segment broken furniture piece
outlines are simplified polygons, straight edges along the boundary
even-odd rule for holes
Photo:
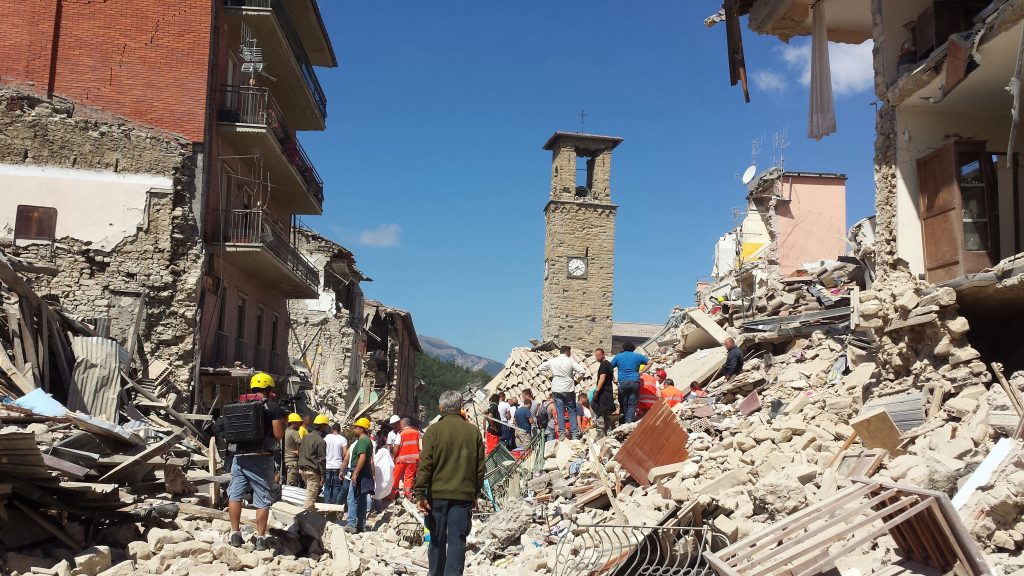
[[[719,576],[768,576],[784,574],[792,576],[821,576],[836,568],[836,561],[845,556],[856,556],[885,534],[891,536],[905,559],[928,565],[944,573],[952,571],[967,576],[994,574],[962,523],[958,514],[945,494],[909,486],[858,478],[853,484],[830,497],[740,541],[717,552],[708,551],[703,554]]]

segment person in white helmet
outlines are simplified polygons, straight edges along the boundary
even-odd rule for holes
[[[390,429],[387,435],[385,444],[388,451],[391,452],[393,458],[396,457],[400,442],[399,432],[397,431],[398,425],[402,419],[396,414],[391,416],[388,422]]]

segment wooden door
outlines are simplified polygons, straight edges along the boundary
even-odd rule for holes
[[[962,240],[963,232],[960,195],[957,183],[957,164],[954,143],[948,143],[942,147],[917,161],[918,184],[920,192],[920,207],[924,252],[924,264],[928,280],[936,283],[945,281],[961,276]]]

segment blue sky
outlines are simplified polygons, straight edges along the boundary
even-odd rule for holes
[[[368,296],[411,311],[419,333],[440,337],[473,353],[504,361],[509,349],[539,335],[544,233],[543,209],[549,189],[550,154],[541,147],[554,130],[579,130],[578,112],[586,110],[585,131],[624,137],[612,162],[612,197],[618,205],[614,318],[621,321],[663,322],[674,305],[692,305],[695,280],[710,273],[713,243],[733,225],[732,209],[743,207],[745,191],[736,177],[751,163],[751,140],[768,135],[758,165],[770,165],[772,134],[788,129],[787,169],[847,173],[849,223],[873,213],[872,163],[874,126],[870,47],[833,46],[833,76],[839,132],[819,142],[806,139],[808,39],[797,39],[790,45],[743,30],[753,102],[744,105],[740,88],[729,86],[724,27],[705,28],[702,21],[721,4],[715,0],[575,3],[525,0],[519,2],[437,1],[356,2],[349,0],[321,0],[321,9],[341,66],[317,71],[329,101],[328,130],[300,137],[324,180],[327,196],[324,215],[303,221],[354,251],[361,269],[375,280],[363,287]]]

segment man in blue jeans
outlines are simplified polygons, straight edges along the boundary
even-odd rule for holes
[[[567,410],[570,423],[570,432],[573,439],[579,439],[578,419],[576,399],[575,380],[576,375],[585,373],[585,369],[571,357],[571,348],[563,345],[560,349],[560,354],[540,364],[537,369],[538,372],[551,374],[552,378],[551,389],[555,407],[557,421],[556,430],[559,440],[565,439],[565,419]]]
[[[463,401],[461,392],[450,390],[442,393],[439,399],[440,420],[425,429],[416,477],[414,493],[418,508],[424,515],[424,519],[431,536],[428,552],[429,568],[428,576],[455,576],[463,574],[467,539],[472,527],[472,513],[483,487],[485,452],[479,429],[461,418]]]
[[[640,378],[639,369],[641,365],[651,363],[648,357],[635,352],[635,344],[626,341],[623,346],[623,351],[616,355],[611,361],[611,366],[618,370],[619,392],[619,401],[623,414],[623,423],[630,423],[634,421],[638,405],[640,386]]]
[[[342,504],[347,497],[342,491],[343,482],[342,478],[345,465],[345,455],[347,451],[347,440],[340,432],[340,426],[337,422],[331,426],[331,433],[325,436],[326,448],[326,474],[324,482],[324,499],[327,504]]]
[[[371,425],[369,420],[365,417],[357,420],[353,425],[357,438],[349,452],[350,456],[351,479],[348,497],[348,518],[345,532],[356,533],[365,531],[369,497],[374,493],[374,465],[372,444],[367,433]]]

